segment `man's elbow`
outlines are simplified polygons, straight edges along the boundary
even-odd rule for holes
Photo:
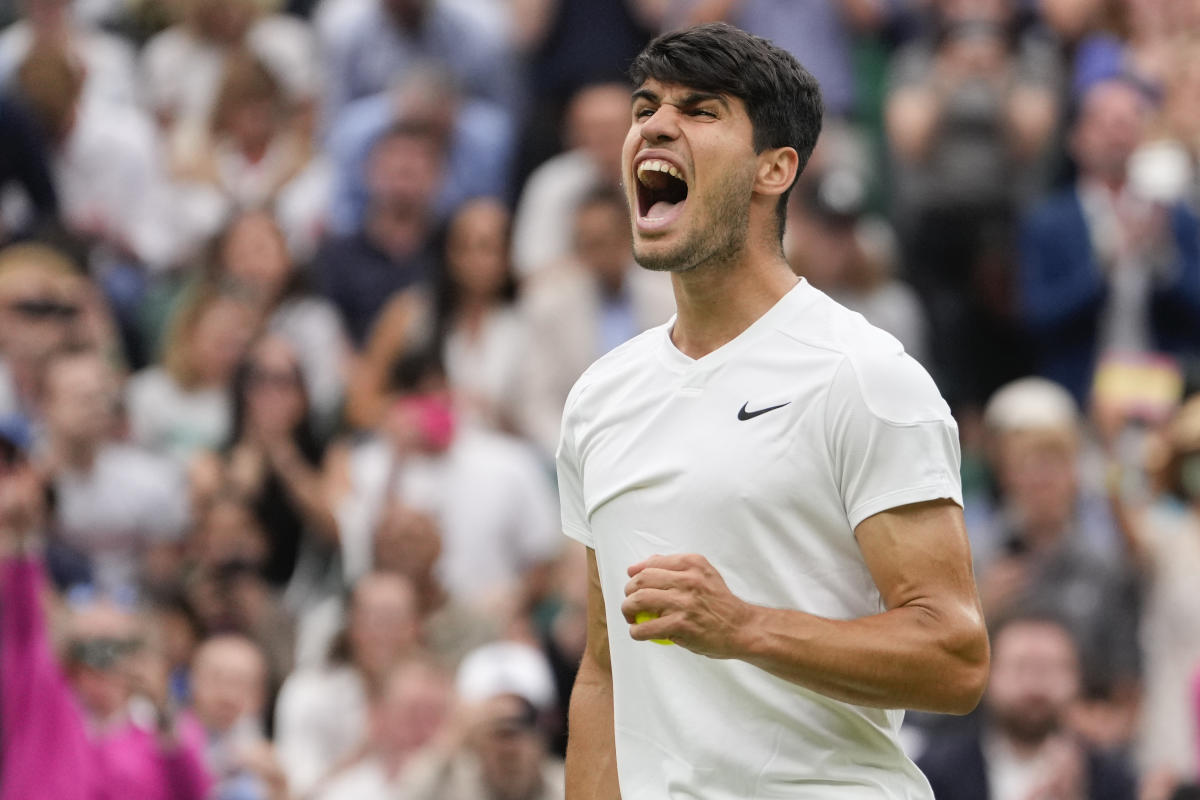
[[[987,632],[981,617],[977,622],[965,625],[948,639],[946,651],[951,660],[951,666],[943,684],[944,707],[936,710],[947,714],[964,715],[973,711],[981,700],[987,684],[990,667],[990,653]]]

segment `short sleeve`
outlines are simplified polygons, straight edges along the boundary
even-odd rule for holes
[[[844,359],[831,382],[825,413],[826,434],[835,477],[849,523],[853,529],[873,514],[908,504],[946,498],[962,505],[958,430],[949,409],[926,370],[899,348],[891,352]]]
[[[557,477],[563,530],[566,535],[593,549],[595,544],[588,522],[583,491],[582,471],[575,434],[575,406],[581,386],[577,384],[570,393],[564,410],[559,443],[556,453]]]

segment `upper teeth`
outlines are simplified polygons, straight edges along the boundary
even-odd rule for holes
[[[646,172],[655,171],[666,173],[679,180],[683,180],[681,172],[675,167],[666,161],[657,159],[647,159],[638,165],[637,173],[640,180]]]

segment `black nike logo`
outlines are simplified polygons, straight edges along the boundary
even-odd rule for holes
[[[738,413],[737,418],[742,421],[749,420],[771,411],[790,405],[790,400],[789,402],[753,411],[747,411],[748,402],[742,406]]]

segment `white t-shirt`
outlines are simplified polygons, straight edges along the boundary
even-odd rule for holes
[[[651,330],[604,356],[581,377],[568,398],[558,459],[564,531],[595,550],[606,607],[613,675],[617,761],[622,798],[634,800],[684,797],[711,800],[751,798],[913,800],[933,797],[927,782],[897,743],[902,711],[858,707],[809,691],[740,660],[710,660],[679,647],[635,642],[620,612],[627,567],[653,554],[698,553],[708,558],[738,597],[758,605],[795,609],[832,619],[860,618],[886,609],[853,536],[858,522],[888,508],[941,497],[961,503],[957,427],[929,375],[889,336],[803,281],[729,344],[693,361],[670,342],[671,323]]]

